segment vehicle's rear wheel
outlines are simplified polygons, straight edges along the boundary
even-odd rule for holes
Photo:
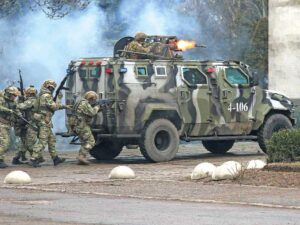
[[[122,150],[123,145],[119,143],[117,141],[105,140],[104,140],[99,143],[100,144],[95,145],[93,149],[91,149],[90,154],[95,158],[98,160],[109,160],[113,159],[119,155]]]
[[[271,138],[272,134],[279,131],[280,130],[284,129],[288,129],[292,128],[292,124],[289,118],[286,116],[282,114],[274,114],[268,117],[267,117],[263,124],[260,128],[258,132],[258,143],[263,152],[267,153],[267,143],[270,138]]]
[[[144,157],[150,161],[155,162],[159,162],[172,160],[175,156],[178,150],[179,142],[179,137],[178,132],[176,128],[173,123],[166,119],[156,119],[147,125],[142,134],[141,142],[140,146],[140,150]]]
[[[202,141],[203,146],[209,151],[212,153],[217,154],[223,154],[230,150],[233,146],[235,141],[233,140],[216,140],[214,141]]]

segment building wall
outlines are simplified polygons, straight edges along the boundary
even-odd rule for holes
[[[269,89],[279,91],[293,99],[296,106],[294,116],[297,120],[296,127],[300,127],[300,0],[269,0]]]
[[[282,92],[293,99],[300,99],[300,0],[269,0],[269,89]]]

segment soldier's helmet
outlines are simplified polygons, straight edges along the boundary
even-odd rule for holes
[[[146,34],[142,32],[138,32],[137,34],[136,32],[134,39],[137,41],[142,41],[146,39],[147,35]]]
[[[56,87],[56,82],[53,80],[46,80],[45,82],[44,80],[43,87],[44,87],[48,89],[51,88],[55,89]]]
[[[9,88],[8,86],[5,90],[5,94],[17,96],[20,96],[20,93],[17,87],[11,86]]]
[[[37,95],[37,89],[33,86],[28,86],[30,87],[26,88],[25,93],[26,96],[33,95]]]
[[[97,93],[93,91],[89,91],[85,93],[84,98],[88,100],[89,101],[95,101],[97,98]]]

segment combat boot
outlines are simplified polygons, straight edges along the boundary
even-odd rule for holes
[[[9,166],[2,160],[0,160],[0,166],[1,170],[3,168],[5,168]]]
[[[45,160],[42,156],[38,158],[39,163],[41,163],[45,162]]]
[[[28,160],[26,156],[26,153],[22,153],[21,157],[21,161],[27,161]]]
[[[53,159],[54,166],[58,165],[59,164],[64,162],[65,160],[65,158],[61,158],[57,156],[56,155]]]
[[[19,156],[15,156],[12,161],[13,166],[14,165],[18,165],[23,164],[19,159],[21,158]]]
[[[35,168],[40,167],[42,166],[39,164],[39,160],[37,159],[30,159],[29,163],[28,164],[33,167]]]
[[[85,156],[81,155],[79,155],[77,159],[78,159],[78,163],[76,164],[81,165],[89,165],[89,161],[87,160]]]

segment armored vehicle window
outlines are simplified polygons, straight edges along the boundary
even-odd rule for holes
[[[230,84],[235,85],[248,85],[249,83],[249,81],[246,75],[242,73],[239,69],[235,68],[227,68],[225,69],[226,77],[227,80]]]
[[[100,76],[101,69],[100,71],[101,68],[98,67],[94,67],[90,69],[90,77],[93,78],[99,78]]]
[[[183,68],[183,76],[186,81],[190,84],[192,85],[203,84],[207,84],[207,80],[205,75],[200,72],[197,68]]]
[[[137,67],[137,73],[138,77],[140,77],[149,76],[147,75],[147,71],[146,67]]]
[[[156,68],[155,66],[156,76],[162,77],[167,76],[166,73],[166,68],[161,66],[157,66]]]
[[[87,78],[87,70],[84,68],[80,68],[79,70],[79,74],[80,78]]]

